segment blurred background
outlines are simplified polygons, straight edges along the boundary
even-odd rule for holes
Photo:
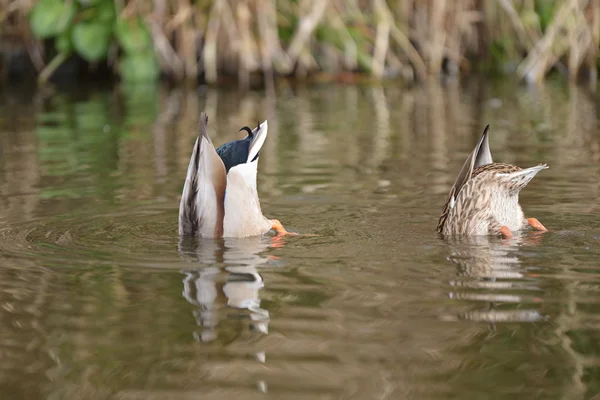
[[[449,76],[470,75],[481,71],[512,74],[529,82],[541,83],[550,72],[555,71],[573,80],[583,75],[595,85],[597,77],[600,30],[600,6],[596,0],[458,0],[454,1],[406,0],[393,1],[377,0],[200,0],[146,1],[130,0],[0,0],[0,75],[2,81],[27,80],[36,75],[41,83],[51,79],[72,81],[75,77],[88,76],[116,77],[125,81],[153,81],[161,77],[180,82],[233,83],[243,88],[272,85],[275,77],[309,78],[323,80],[352,81],[368,77],[377,79],[400,77],[408,82],[442,74]]]
[[[600,223],[600,141],[596,87],[600,1],[467,0],[445,1],[265,1],[0,0],[0,398],[14,399],[346,399],[591,399],[600,394]],[[243,137],[240,127],[268,119],[269,132],[259,160],[258,189],[264,216],[280,219],[288,230],[310,235],[213,240],[177,236],[178,205],[201,110],[209,115],[209,134],[215,146]],[[434,230],[451,185],[486,124],[491,124],[490,145],[495,160],[527,167],[543,162],[549,164],[520,194],[525,215],[538,218],[550,231],[542,234],[525,231],[509,242],[494,237],[460,241],[444,240]]]

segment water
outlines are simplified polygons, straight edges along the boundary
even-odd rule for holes
[[[484,83],[475,80],[461,86],[429,84],[409,89],[393,83],[382,86],[281,86],[273,98],[259,92],[169,90],[161,87],[84,88],[31,92],[18,88],[0,95],[0,394],[6,399],[210,399],[215,398],[356,399],[503,399],[508,398],[585,399],[600,394],[600,205],[600,138],[596,113],[598,99],[586,89],[551,82],[543,89],[531,90],[505,81]],[[268,118],[270,131],[259,164],[259,192],[266,217],[280,219],[286,228],[311,235],[282,238],[266,237],[240,240],[180,240],[177,235],[178,202],[201,109],[209,114],[209,133],[216,145],[240,137],[239,128]],[[444,242],[435,232],[438,215],[455,176],[487,123],[491,124],[491,147],[495,159],[524,167],[547,161],[551,169],[542,171],[522,193],[523,209],[551,230],[547,233],[525,232],[511,242],[496,238]]]

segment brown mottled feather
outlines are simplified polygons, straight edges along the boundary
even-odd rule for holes
[[[493,163],[478,167],[474,170],[471,179],[475,178],[478,175],[486,171],[493,171],[497,173],[510,173],[519,171],[523,168],[510,164],[504,163]]]
[[[451,189],[448,197],[444,205],[437,227],[438,232],[442,232],[444,226],[446,222],[448,214],[450,210],[450,203],[452,199],[456,197],[463,187],[473,176],[474,170],[480,167],[493,163],[492,156],[489,147],[489,142],[488,138],[489,134],[489,124],[485,128],[483,133],[475,147],[463,165]]]
[[[473,192],[477,191],[473,184],[467,185],[469,183],[473,182],[474,178],[486,172],[507,173],[517,172],[522,169],[520,167],[505,163],[491,163],[475,168],[467,181],[461,186],[456,194],[452,190],[444,206],[437,227],[437,231],[441,233],[443,230],[447,220],[450,210],[450,203],[453,196],[456,202],[455,207],[464,208],[470,208],[470,203],[473,198]],[[461,196],[462,201],[457,201],[462,190],[466,190],[465,195]],[[487,195],[483,192],[481,193],[477,193],[477,195]],[[494,176],[490,174],[490,178]]]
[[[443,232],[450,213],[453,211],[453,225],[449,230],[454,234],[468,234],[469,229],[473,223],[477,223],[477,220],[486,220],[489,227],[490,233],[495,233],[501,226],[492,214],[488,215],[487,211],[494,191],[489,188],[493,188],[496,180],[497,174],[505,174],[520,171],[521,168],[510,164],[502,163],[493,163],[478,167],[473,172],[470,179],[463,185],[460,191],[456,195],[454,209],[450,208],[449,201],[444,207],[445,212],[440,219],[439,232]]]

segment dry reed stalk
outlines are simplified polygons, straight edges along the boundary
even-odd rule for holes
[[[169,19],[164,26],[165,32],[172,32],[185,23],[191,16],[193,12],[190,4],[179,0],[178,2],[177,11],[174,16]],[[158,11],[157,8],[166,9],[165,5],[161,4],[165,0],[159,0],[160,3],[155,2],[155,13]]]
[[[589,68],[590,82],[596,82],[598,49],[600,40],[600,0],[568,0],[558,2],[550,21],[543,21],[544,31],[535,0],[399,0],[395,1],[375,0],[369,2],[362,0],[207,0],[155,0],[151,2],[140,0],[113,0],[119,17],[141,16],[149,25],[161,70],[179,80],[194,80],[202,68],[208,83],[217,83],[220,73],[237,75],[240,86],[248,87],[252,72],[263,72],[265,84],[274,85],[275,74],[286,75],[295,70],[298,76],[322,68],[334,71],[354,71],[359,68],[380,79],[386,70],[401,71],[405,77],[414,76],[422,80],[429,75],[458,72],[458,68],[468,68],[468,55],[483,57],[490,43],[500,44],[501,57],[521,61],[516,74],[529,82],[541,82],[549,70],[565,61],[570,79],[575,79],[582,67]],[[0,33],[19,25],[27,27],[29,10],[34,0],[0,0],[0,24],[3,20]],[[26,41],[30,57],[38,67],[43,67],[40,41]],[[198,65],[198,51],[202,59]],[[529,54],[521,60],[523,52]]]
[[[129,18],[133,17],[136,13],[137,4],[137,0],[132,0],[128,2],[125,0],[123,0],[123,5],[125,6],[120,9],[122,10],[119,17],[125,18]]]
[[[327,16],[328,20],[333,28],[343,40],[344,52],[343,64],[347,70],[352,71],[356,69],[358,65],[357,59],[358,57],[358,49],[357,45],[340,15],[341,13],[339,4],[336,1],[331,8],[331,12]],[[390,55],[389,51],[387,55]]]
[[[540,37],[532,37],[531,32],[527,32],[520,18],[519,14],[514,7],[513,1],[509,0],[497,0],[497,2],[505,11],[508,14],[509,20],[512,24],[522,45],[526,48],[532,48]]]
[[[567,21],[570,28],[568,32],[569,53],[568,54],[568,64],[569,80],[574,81],[577,76],[581,63],[592,39],[590,30],[589,30],[581,9],[576,1],[571,1],[571,5],[573,12],[569,17]]]
[[[283,49],[279,38],[277,24],[277,13],[275,0],[256,0],[256,12],[258,16],[258,22],[261,41],[261,55],[263,68],[283,74],[291,72],[293,65],[287,54]]]
[[[241,36],[239,31],[237,27],[238,20],[235,19],[234,14],[230,6],[229,1],[225,0],[221,2],[221,17],[223,21],[222,27],[227,35],[227,44],[226,49],[230,52],[234,54],[239,53],[241,46]]]
[[[600,42],[600,0],[591,0],[592,16],[591,30],[592,42],[588,53],[589,83],[591,88],[595,89],[597,85],[598,66],[597,64]]]
[[[480,60],[487,59],[490,42],[490,33],[488,27],[485,22],[486,22],[487,0],[475,0],[474,4],[474,8],[478,14],[479,18],[475,22],[475,27],[477,38],[477,48],[476,53],[479,59]]]
[[[311,2],[304,2],[305,5],[311,5],[309,14],[301,18],[297,26],[287,51],[287,55],[293,65],[299,58],[304,58],[305,62],[309,58],[306,54],[302,55],[306,45],[309,40],[312,33],[320,22],[324,15],[326,9],[329,4],[329,0],[315,0]],[[311,64],[309,60],[307,64]]]
[[[558,32],[562,30],[565,20],[568,16],[568,12],[571,6],[569,3],[564,3],[560,8],[551,24],[549,26],[541,40],[537,41],[529,53],[525,60],[521,63],[517,69],[517,73],[520,78],[525,80],[530,83],[540,83],[552,64],[557,58],[553,53],[553,46]]]
[[[517,70],[518,76],[530,83],[540,84],[549,70],[554,66],[563,55],[568,53],[569,79],[575,79],[578,70],[584,58],[583,54],[593,41],[590,32],[586,33],[587,23],[582,10],[587,6],[587,1],[570,0],[572,1],[562,3],[541,40],[536,43],[526,58],[519,66]],[[563,40],[563,32],[566,32],[567,40]],[[578,13],[581,17],[577,18]]]
[[[430,41],[428,49],[429,72],[433,75],[439,75],[442,65],[446,44],[447,32],[444,26],[444,23],[446,11],[446,0],[437,0],[439,1],[434,1],[431,7],[431,15],[429,23],[430,32],[429,33]]]
[[[163,71],[169,71],[178,80],[184,79],[185,75],[185,69],[183,63],[179,57],[179,55],[175,50],[158,22],[152,21],[150,25],[151,32],[153,36],[155,50],[158,56],[159,65]]]
[[[412,68],[404,64],[392,51],[388,51],[386,57],[387,63],[389,67],[393,74],[399,74],[407,81],[414,81],[414,76]]]
[[[218,75],[217,72],[218,68],[217,61],[217,37],[220,25],[221,4],[222,0],[215,0],[215,1],[209,15],[208,22],[204,37],[204,46],[202,51],[204,68],[205,78],[208,83],[216,83]]]
[[[261,41],[260,49],[261,64],[263,72],[266,91],[267,91],[267,97],[271,99],[275,97],[274,68],[277,68],[275,61],[282,52],[278,39],[276,29],[276,21],[272,20],[275,14],[273,2],[268,0],[257,0],[256,4],[257,10],[262,10],[262,12],[257,12],[259,34]]]
[[[389,37],[391,29],[391,24],[389,19],[389,15],[385,13],[382,6],[383,0],[375,0],[375,13],[379,20],[377,24],[375,45],[373,54],[372,65],[372,74],[378,78],[382,77],[384,72],[386,56],[389,46]]]
[[[417,76],[420,79],[424,80],[427,76],[427,68],[423,59],[408,38],[393,21],[394,21],[393,15],[385,2],[381,2],[381,11],[389,18],[392,37],[404,52],[412,64]]]
[[[0,3],[0,62],[5,54],[9,56],[26,50],[34,67],[38,73],[42,71],[44,66],[43,48],[32,37],[28,27],[28,14],[35,3],[30,0],[2,0]],[[4,78],[2,68],[2,63],[0,63],[0,78]]]
[[[196,33],[197,25],[202,25],[202,20],[194,22],[195,12],[195,5],[188,0],[178,0],[177,6],[172,5],[177,11],[165,24],[162,33],[155,35],[155,41],[162,42],[170,36],[175,38],[175,47],[171,47],[175,52],[177,57],[170,56],[171,51],[167,47],[167,43],[164,43],[165,55],[169,54],[170,63],[173,67],[168,71],[179,80],[195,81],[198,73],[198,69],[196,53],[197,48],[196,39]]]
[[[247,88],[249,85],[249,77],[250,73],[255,71],[260,68],[259,52],[258,47],[254,39],[254,35],[251,28],[251,24],[252,16],[246,0],[242,0],[237,2],[237,6],[235,11],[236,17],[236,21],[238,22],[240,41],[238,71],[238,81],[243,88]]]
[[[447,49],[449,57],[459,66],[465,60],[465,55],[471,47],[474,51],[471,54],[476,54],[478,58],[485,58],[488,47],[488,31],[485,25],[485,18],[484,1],[479,0],[477,1],[468,1],[462,2],[456,6],[455,16],[453,19],[453,30],[448,40],[449,45]]]
[[[413,0],[397,0],[397,3],[395,9],[398,10],[397,19],[399,25],[404,26],[409,26],[409,16],[413,7]]]
[[[300,77],[307,77],[311,71],[315,71],[319,69],[319,65],[317,61],[311,52],[307,49],[303,49],[300,54],[297,62],[298,66],[296,75]]]
[[[196,81],[198,74],[197,45],[197,41],[196,28],[192,20],[193,13],[191,11],[180,28],[180,32],[181,44],[180,48],[181,57],[185,66],[185,75],[187,80],[192,83]],[[190,0],[182,0],[180,1],[186,5],[184,7],[191,10],[193,6],[190,2]]]
[[[168,37],[171,33],[170,26],[175,18],[168,19],[170,10],[169,5],[166,0],[155,0],[155,6],[153,11],[152,18],[148,21],[154,44],[154,48],[158,58],[159,65],[163,71],[168,71],[178,80],[183,80],[185,72],[183,63],[171,43]]]

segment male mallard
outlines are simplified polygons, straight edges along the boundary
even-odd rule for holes
[[[262,213],[258,196],[256,182],[259,152],[267,136],[268,125],[266,120],[252,131],[247,127],[240,129],[248,132],[246,138],[225,144],[216,150],[207,134],[208,115],[202,113],[200,119],[200,133],[195,143],[188,168],[179,209],[179,235],[197,235],[210,238],[231,237],[246,237],[266,234],[271,228],[278,233],[287,233],[279,221],[266,219]]]
[[[548,168],[546,164],[524,169],[513,165],[493,162],[488,140],[489,124],[475,148],[464,164],[452,188],[442,211],[437,227],[437,231],[445,235],[476,235],[501,234],[505,237],[513,237],[512,232],[521,230],[528,225],[535,229],[544,231],[548,230],[535,218],[526,219],[518,201],[519,193],[540,170]]]

